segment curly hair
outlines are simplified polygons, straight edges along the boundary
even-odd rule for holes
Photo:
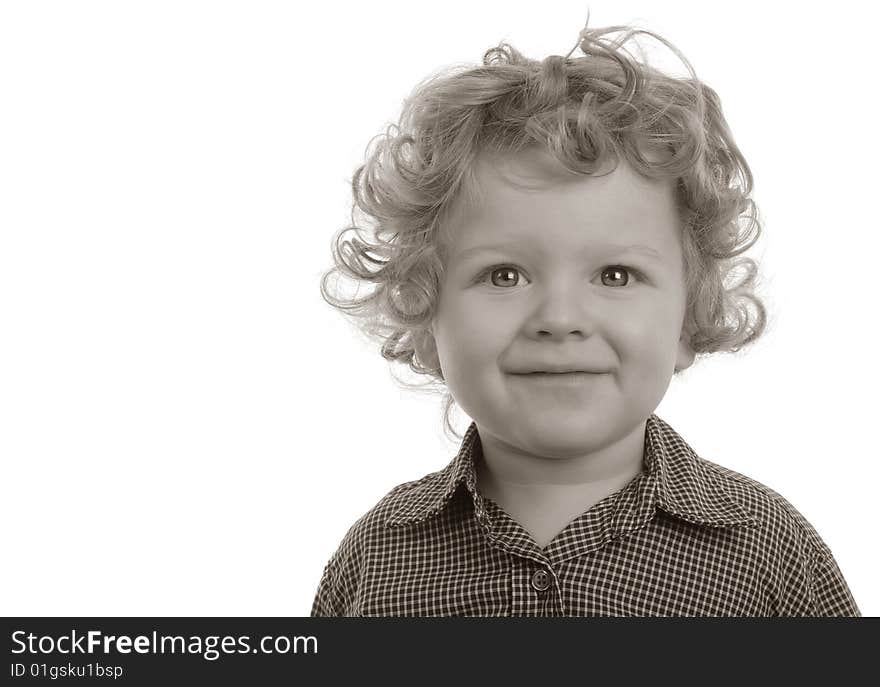
[[[550,56],[541,61],[527,58],[505,41],[485,52],[481,66],[459,65],[438,72],[419,83],[405,101],[399,121],[369,143],[364,164],[358,167],[352,180],[352,224],[336,233],[332,248],[335,266],[321,277],[321,295],[330,305],[355,318],[363,333],[381,345],[381,356],[390,361],[400,361],[444,390],[443,425],[457,440],[462,438],[449,421],[455,402],[445,385],[431,331],[445,262],[446,220],[456,197],[473,198],[475,159],[481,153],[515,154],[531,146],[541,146],[572,172],[593,176],[610,159],[615,168],[621,156],[645,177],[674,179],[676,202],[682,221],[682,245],[687,299],[684,331],[695,355],[738,351],[761,336],[767,320],[765,306],[756,293],[757,265],[753,259],[739,256],[756,242],[762,229],[752,198],[752,172],[733,139],[715,91],[698,79],[689,61],[670,43],[651,31],[621,25],[582,30],[578,36],[583,57]],[[687,67],[691,78],[674,78],[635,58],[623,46],[638,33],[652,36],[671,49]],[[362,297],[330,293],[327,280],[336,272],[377,287]],[[611,41],[605,35],[622,32],[623,36]]]

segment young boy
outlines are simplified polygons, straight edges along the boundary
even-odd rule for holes
[[[353,184],[357,205],[376,221],[377,243],[349,242],[354,258],[337,253],[347,272],[380,284],[380,296],[356,301],[374,334],[385,330],[383,353],[441,381],[473,421],[447,468],[394,488],[351,527],[325,568],[311,612],[313,616],[850,616],[861,615],[827,545],[794,507],[774,490],[698,456],[655,412],[674,374],[691,366],[697,353],[736,350],[760,336],[766,316],[752,289],[755,261],[731,259],[753,244],[760,230],[754,215],[744,234],[737,223],[750,208],[751,172],[729,133],[714,92],[697,80],[672,80],[600,38],[613,28],[581,31],[584,58],[529,61],[508,45],[486,54],[483,68],[431,81],[409,99],[402,133],[358,171]],[[730,288],[724,281],[736,265],[751,269],[749,278]]]

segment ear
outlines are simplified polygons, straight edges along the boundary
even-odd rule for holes
[[[690,333],[684,328],[677,346],[677,352],[675,366],[676,372],[689,368],[693,363],[695,359],[695,353],[690,346]]]
[[[422,365],[429,368],[440,369],[439,355],[437,351],[436,342],[434,338],[432,329],[430,329],[414,337],[413,347],[418,358]]]

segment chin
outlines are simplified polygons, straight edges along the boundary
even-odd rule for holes
[[[591,437],[595,437],[597,429],[592,423],[582,417],[573,415],[566,417],[559,416],[544,418],[536,416],[529,422],[518,421],[511,426],[515,428],[515,433],[523,437],[527,436],[546,444],[560,444],[582,443]]]

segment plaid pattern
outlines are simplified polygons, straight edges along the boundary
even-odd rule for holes
[[[395,487],[351,527],[324,569],[310,615],[317,616],[861,616],[859,610],[829,548],[799,512],[779,494],[756,481],[699,457],[669,425],[652,413],[646,425],[644,470],[623,488],[601,500],[568,524],[542,551],[526,531],[492,500],[482,497],[475,487],[474,459],[483,451],[475,422],[469,426],[456,458],[443,470]]]

